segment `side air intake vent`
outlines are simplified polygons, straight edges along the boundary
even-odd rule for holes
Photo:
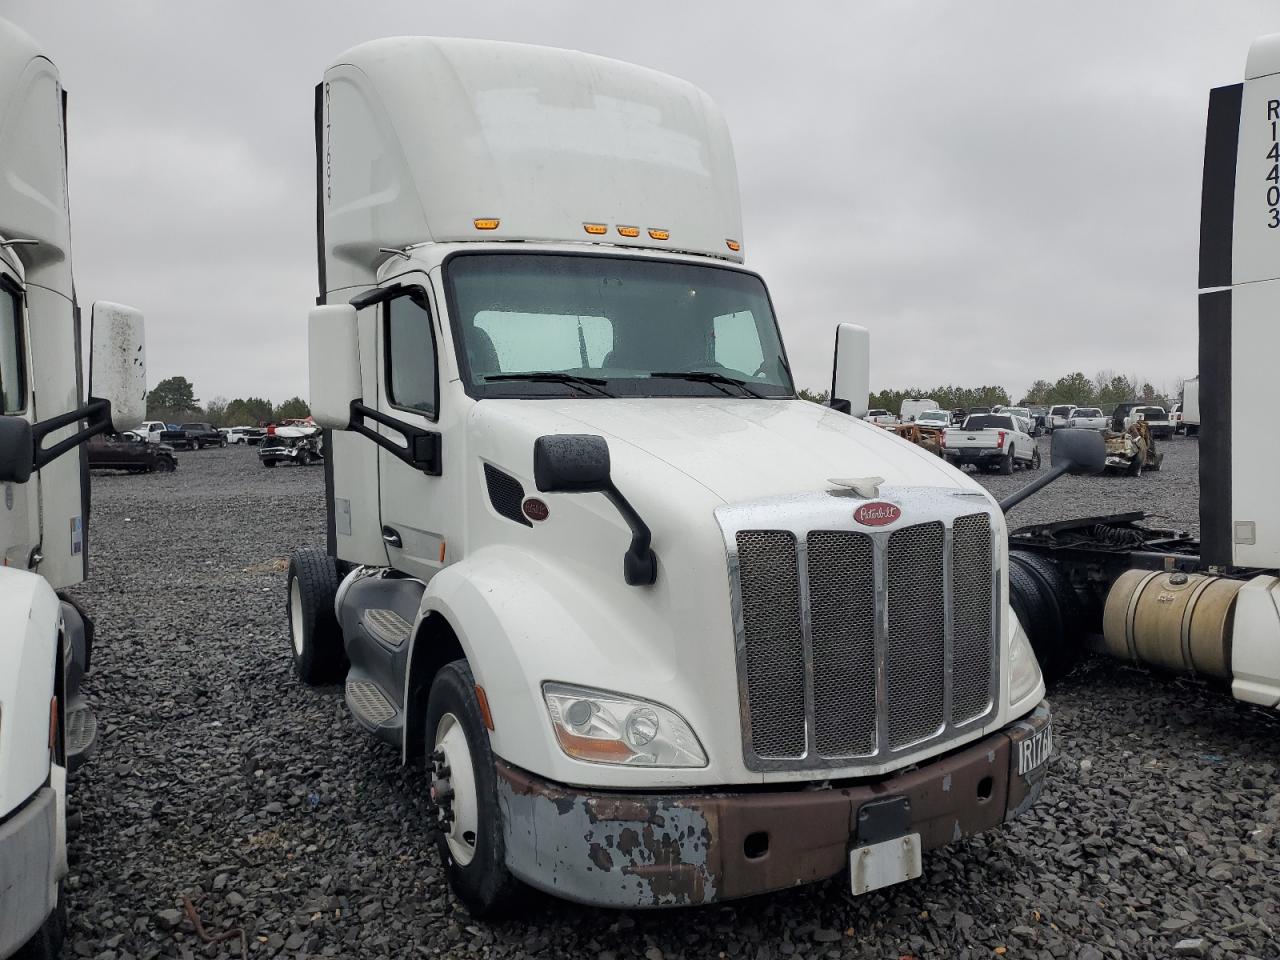
[[[500,515],[515,522],[531,527],[532,523],[523,513],[524,488],[518,480],[490,464],[484,463],[484,470],[489,497],[494,510]]]

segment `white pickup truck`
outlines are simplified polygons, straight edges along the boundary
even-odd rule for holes
[[[1106,430],[1109,421],[1100,408],[1094,407],[1072,408],[1067,421],[1067,427],[1075,429]]]
[[[1136,407],[1125,421],[1126,428],[1139,420],[1145,422],[1152,436],[1158,439],[1167,439],[1173,435],[1175,427],[1174,420],[1166,410],[1159,405]]]
[[[1008,414],[982,414],[969,416],[961,427],[947,429],[942,435],[942,453],[948,462],[960,468],[969,463],[979,469],[994,470],[1006,475],[1012,474],[1016,465],[1038,470],[1042,461],[1038,445],[1028,432],[1025,420]]]

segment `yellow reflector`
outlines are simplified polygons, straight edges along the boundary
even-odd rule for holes
[[[731,251],[736,252],[740,251],[741,247],[741,243],[735,240],[727,239],[726,242],[727,246]]]
[[[497,218],[476,218],[473,222],[476,229],[481,230],[495,230],[499,225],[501,221]]]
[[[607,227],[605,224],[595,223],[584,223],[584,228],[587,233],[593,235],[604,235],[607,231]]]
[[[617,229],[618,233],[622,236],[632,238],[639,237],[640,231],[638,227],[632,226],[618,226]]]
[[[649,228],[648,233],[650,238],[656,240],[668,240],[670,235],[670,230]]]

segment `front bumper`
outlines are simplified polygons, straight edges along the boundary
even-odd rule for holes
[[[35,934],[56,905],[57,861],[57,795],[50,786],[37,791],[25,805],[0,824],[0,957],[9,957]]]
[[[623,908],[693,905],[755,895],[832,877],[848,869],[850,850],[859,844],[859,814],[873,803],[905,799],[910,813],[901,833],[919,833],[922,850],[931,850],[998,825],[1027,811],[1041,793],[1047,761],[1019,776],[1019,747],[1050,723],[1049,703],[1045,700],[1029,715],[998,732],[927,763],[872,782],[856,782],[815,789],[663,794],[603,793],[554,784],[498,761],[497,768],[508,868],[524,882],[554,895],[587,904]]]

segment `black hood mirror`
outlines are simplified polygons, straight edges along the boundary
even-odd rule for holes
[[[1065,465],[1068,473],[1075,475],[1094,475],[1104,471],[1106,458],[1105,443],[1100,432],[1094,430],[1074,429],[1060,429],[1053,432],[1051,450],[1051,465],[1055,467]]]

